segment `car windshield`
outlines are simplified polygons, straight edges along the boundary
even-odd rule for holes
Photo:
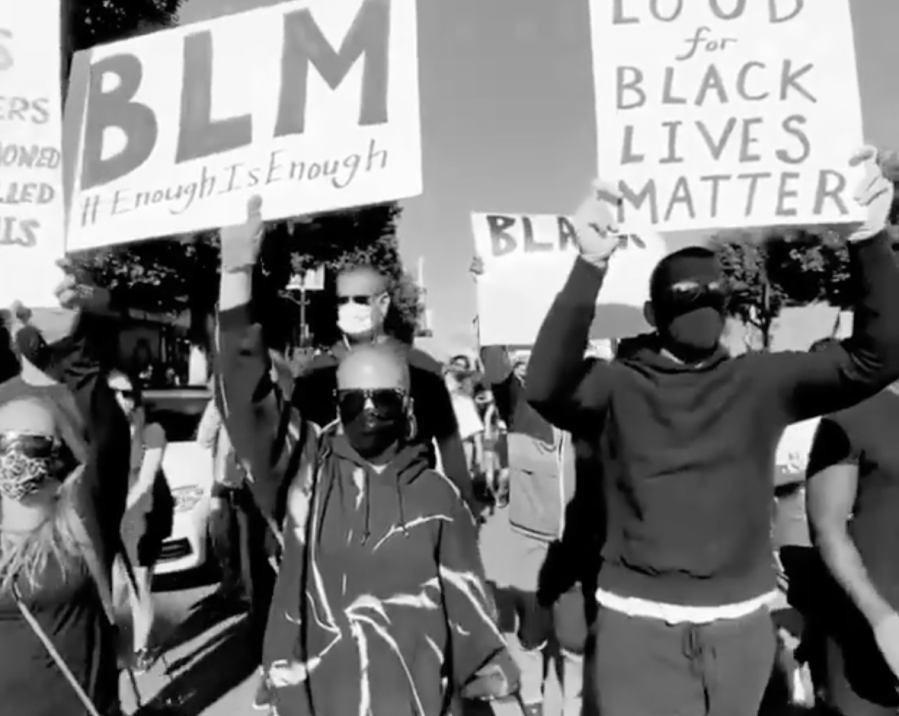
[[[195,440],[203,413],[211,397],[208,390],[200,389],[174,389],[170,390],[161,390],[145,391],[144,400],[148,422],[160,424],[164,431],[168,442],[186,442]]]

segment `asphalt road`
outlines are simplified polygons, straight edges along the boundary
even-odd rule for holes
[[[138,709],[137,699],[129,678],[123,674],[121,686],[122,701],[126,713],[147,716],[164,713],[182,716],[247,716],[260,714],[251,707],[255,691],[254,668],[246,647],[248,633],[245,615],[233,605],[227,605],[217,598],[215,585],[208,584],[198,575],[188,575],[183,577],[160,579],[156,587],[155,599],[157,611],[152,640],[164,649],[162,658],[147,672],[136,677],[138,690],[143,708]],[[127,611],[121,617],[127,631]]]

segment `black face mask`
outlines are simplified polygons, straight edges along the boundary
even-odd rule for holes
[[[666,348],[679,359],[687,363],[698,363],[711,357],[717,350],[724,330],[726,318],[726,295],[720,282],[715,281],[706,283],[691,281],[682,281],[662,292],[654,301],[658,332]]]
[[[407,397],[402,391],[393,389],[349,390],[339,390],[337,396],[339,416],[349,443],[360,456],[367,460],[374,460],[384,455],[392,448],[402,442],[406,435],[408,422],[407,415]]]

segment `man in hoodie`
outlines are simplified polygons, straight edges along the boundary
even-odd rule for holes
[[[451,400],[444,381],[442,366],[427,354],[390,336],[385,326],[391,307],[390,285],[385,276],[372,266],[360,265],[345,269],[337,277],[338,326],[343,337],[330,351],[315,356],[295,380],[293,403],[308,420],[323,427],[337,418],[332,398],[336,385],[336,371],[340,359],[354,345],[384,342],[394,343],[406,353],[411,373],[411,388],[417,426],[416,441],[428,447],[429,460],[433,468],[437,463],[436,446],[443,469],[474,509],[472,483]]]
[[[335,394],[330,397],[339,421],[322,431],[284,400],[271,377],[259,327],[250,325],[247,314],[253,263],[263,230],[259,199],[254,199],[245,225],[222,230],[218,395],[226,425],[259,507],[275,520],[283,514],[283,557],[267,626],[263,654],[264,687],[257,700],[281,716],[324,716],[362,712],[377,716],[443,716],[457,692],[473,697],[506,697],[515,691],[517,680],[515,668],[495,625],[482,571],[473,516],[451,482],[429,467],[427,446],[415,440],[416,423],[411,400],[411,376],[404,349],[389,341],[369,343],[350,349],[338,365]]]
[[[539,331],[528,374],[528,400],[552,423],[566,430],[605,417],[600,440],[608,524],[597,598],[601,607],[596,622],[595,691],[601,713],[610,716],[693,714],[756,716],[775,656],[775,636],[767,605],[776,592],[771,540],[772,467],[777,442],[786,425],[853,405],[871,396],[899,377],[899,271],[884,230],[894,188],[882,175],[875,150],[868,148],[855,159],[866,164],[865,180],[855,197],[867,210],[867,221],[847,230],[852,271],[857,285],[853,338],[818,353],[749,354],[732,359],[719,344],[725,321],[726,292],[715,254],[702,248],[684,249],[663,259],[653,273],[646,317],[657,330],[610,364],[584,359],[584,350],[608,262],[618,243],[613,215],[620,198],[614,188],[598,184],[575,218],[580,255]]]

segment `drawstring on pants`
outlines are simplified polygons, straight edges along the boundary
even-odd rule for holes
[[[713,699],[716,684],[715,669],[715,647],[705,640],[705,629],[708,625],[696,624],[688,624],[684,632],[682,648],[684,655],[690,660],[690,667],[693,674],[701,680],[705,704],[706,714],[709,710]]]

